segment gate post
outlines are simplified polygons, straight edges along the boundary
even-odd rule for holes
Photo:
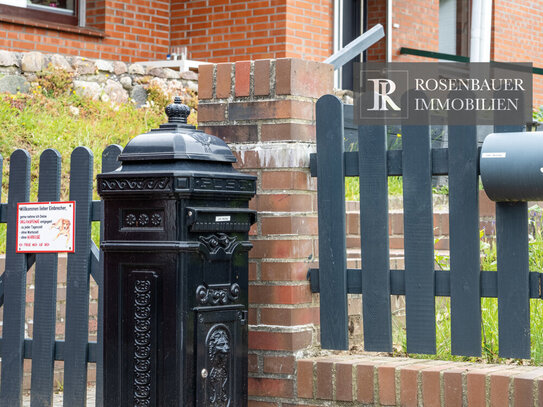
[[[256,212],[248,208],[248,202],[256,191],[256,177],[235,171],[231,165],[235,158],[224,142],[185,123],[190,110],[178,99],[165,109],[170,121],[159,128],[138,136],[129,142],[119,157],[122,164],[119,170],[98,175],[98,190],[104,201],[104,238],[101,245],[104,253],[104,404],[108,406],[203,406],[221,406],[242,407],[247,405],[247,365],[248,251],[252,246],[247,240],[247,234],[256,217]]]
[[[284,58],[275,60],[262,60],[199,66],[199,128],[229,142],[230,147],[238,159],[237,168],[244,172],[258,175],[259,181],[256,198],[251,201],[250,207],[259,211],[259,220],[249,233],[254,247],[250,253],[249,276],[249,398],[257,401],[254,405],[273,403],[280,397],[283,404],[293,404],[302,389],[296,378],[296,353],[309,349],[318,343],[319,308],[316,295],[312,295],[306,277],[309,268],[314,266],[318,256],[317,237],[316,179],[311,177],[309,169],[309,154],[315,152],[315,103],[320,96],[333,91],[333,69],[331,65],[297,59]]]

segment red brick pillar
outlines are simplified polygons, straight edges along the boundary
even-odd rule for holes
[[[200,66],[198,121],[201,129],[227,141],[238,158],[238,169],[258,175],[258,192],[251,204],[259,213],[258,222],[251,231],[251,239],[254,247],[250,253],[249,326],[249,393],[252,407],[269,407],[279,405],[277,398],[281,398],[284,406],[295,402],[297,392],[295,355],[318,344],[318,298],[310,292],[306,274],[317,258],[317,233],[316,180],[311,178],[309,170],[309,154],[315,151],[315,101],[321,96],[332,91],[333,69],[331,65],[295,59],[274,59]]]

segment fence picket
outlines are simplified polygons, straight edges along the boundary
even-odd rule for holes
[[[338,348],[330,345],[332,332],[338,332],[345,344],[342,313],[345,284],[348,293],[362,293],[365,346],[367,350],[389,350],[389,294],[406,296],[407,352],[412,353],[436,353],[435,296],[451,296],[452,353],[465,356],[481,355],[481,297],[498,297],[500,357],[530,358],[530,298],[540,298],[540,273],[529,272],[528,218],[527,203],[496,203],[498,272],[481,271],[478,208],[478,183],[480,150],[477,146],[476,127],[457,125],[449,126],[449,147],[431,150],[429,126],[402,125],[402,151],[388,151],[381,141],[382,129],[376,126],[359,127],[359,151],[343,152],[339,145],[330,146],[326,137],[341,139],[344,134],[352,135],[352,124],[343,122],[340,108],[325,107],[325,101],[334,101],[333,96],[327,95],[320,99],[317,109],[318,154],[311,156],[311,174],[318,177],[319,204],[319,235],[320,269],[310,269],[311,291],[321,293],[322,348]],[[342,183],[337,176],[360,176],[360,209],[362,269],[341,270],[341,279],[328,271],[342,261],[345,248],[344,224],[337,224],[338,215],[344,211]],[[434,244],[431,175],[449,175],[451,270],[434,270]],[[405,270],[389,270],[386,186],[386,176],[403,175]],[[502,126],[495,126],[495,132],[519,132],[523,126]],[[330,316],[339,301],[341,297],[339,322]],[[411,91],[409,97],[418,99],[425,96]],[[345,107],[345,120],[350,121],[350,107]],[[422,122],[425,118],[410,117],[411,122]],[[329,202],[341,196],[337,203]]]
[[[388,223],[388,188],[386,134],[385,126],[360,126],[358,134],[359,153],[360,209],[360,226],[362,271],[362,283],[364,287],[363,304],[364,348],[368,351],[392,351],[392,331],[390,305],[390,273]]]
[[[51,406],[54,374],[54,364],[55,342],[58,255],[54,253],[47,254],[36,254],[35,280],[34,321],[32,350],[33,348],[31,379],[31,407],[44,407]],[[38,196],[38,202],[58,201],[60,197],[60,184],[61,156],[56,150],[48,149],[41,154],[40,161]]]
[[[12,154],[10,160],[8,202],[8,218],[6,240],[6,249],[5,270],[3,274],[4,296],[3,329],[2,347],[1,354],[2,358],[0,388],[0,407],[6,407],[20,406],[22,402],[22,388],[25,326],[26,277],[27,267],[26,254],[16,254],[17,212],[17,202],[28,202],[29,198],[30,176],[30,155],[24,150],[19,149]]]
[[[498,277],[498,316],[499,338],[499,353],[500,357],[517,358],[530,358],[530,318],[529,285],[528,215],[527,202],[510,203],[506,202],[496,202],[497,267]],[[523,126],[495,126],[495,132],[516,132],[523,131]]]
[[[100,251],[100,264],[99,271],[101,279],[98,289],[98,311],[97,344],[96,381],[96,394],[95,407],[104,407],[103,392],[103,374],[99,374],[103,371],[103,312],[104,308],[103,287],[103,253]],[[116,170],[120,165],[118,158],[123,149],[118,145],[111,145],[106,148],[102,154],[102,173],[110,172]],[[101,222],[100,227],[100,242],[103,238],[104,228],[104,222]],[[100,218],[104,220],[103,206],[102,204]]]
[[[436,345],[434,279],[434,248],[432,194],[431,176],[432,172],[432,161],[429,126],[402,126],[402,135],[403,153],[402,157],[403,173],[404,229],[405,269],[407,352],[411,353],[435,353]]]
[[[480,248],[479,231],[478,193],[479,193],[477,134],[475,126],[449,126],[449,199],[450,261],[451,277],[451,297],[450,301],[451,313],[451,337],[452,353],[456,355],[477,356],[481,354]]]
[[[509,358],[530,358],[530,326],[528,244],[528,211],[526,202],[496,202],[497,261],[498,279],[498,316],[499,338],[499,356]]]
[[[342,102],[334,95],[325,95],[319,99],[316,105],[317,131],[316,129],[318,166],[318,189],[328,193],[318,195],[319,248],[320,278],[321,293],[320,300],[321,342],[323,347],[330,349],[348,349],[347,277],[346,270],[346,248],[344,164],[343,160],[344,142],[343,131],[344,133],[343,107]],[[334,218],[334,222],[329,221]]]
[[[75,253],[68,254],[67,275],[65,344],[66,348],[64,363],[64,397],[63,402],[65,407],[86,407],[87,371],[89,300],[90,253],[91,239],[91,219],[93,172],[93,158],[92,153],[87,147],[77,147],[71,155],[70,184],[70,200],[76,201],[75,230]]]

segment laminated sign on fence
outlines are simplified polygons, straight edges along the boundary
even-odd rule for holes
[[[75,252],[74,235],[75,201],[67,202],[49,202],[19,203],[17,209],[17,238],[16,251],[19,253],[50,252]]]

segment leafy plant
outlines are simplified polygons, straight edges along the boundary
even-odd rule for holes
[[[538,122],[543,123],[543,105],[538,108],[534,109],[533,114],[533,120]]]
[[[433,187],[432,190],[434,194],[443,195],[449,195],[449,189],[448,185],[444,184],[446,185],[440,185],[436,187]]]
[[[61,95],[70,94],[73,90],[73,73],[67,71],[63,69],[55,67],[50,63],[47,68],[37,73],[37,84],[35,88],[35,92],[39,91],[50,97],[57,97]]]
[[[348,201],[359,201],[360,197],[359,182],[359,177],[345,177],[345,199]],[[390,196],[401,196],[403,193],[403,188],[402,177],[396,176],[388,177],[388,192]]]

